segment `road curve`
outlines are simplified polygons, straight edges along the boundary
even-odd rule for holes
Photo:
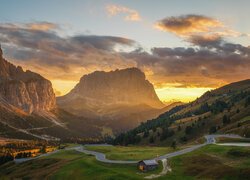
[[[208,144],[207,143],[203,143],[205,144],[195,145],[193,146],[185,149],[170,153],[154,158],[154,159],[158,161],[159,160],[161,160],[177,156],[187,153],[191,152],[204,146]]]
[[[81,146],[82,147],[75,148],[76,151],[86,153],[84,154],[89,154],[95,156],[97,160],[102,162],[116,164],[135,164],[139,161],[131,161],[115,160],[111,160],[107,159],[105,154],[103,153],[98,152],[94,151],[86,150],[85,147]]]
[[[202,144],[196,145],[191,146],[191,147],[174,152],[170,153],[154,158],[152,159],[157,160],[162,160],[164,159],[173,157],[188,153],[200,148],[209,144],[216,144],[216,139],[214,139],[220,137],[235,138],[242,139],[246,139],[248,138],[244,138],[238,135],[230,134],[223,134],[221,135],[205,135],[206,142]],[[139,161],[126,161],[114,160],[110,160],[106,158],[105,154],[99,152],[87,150],[83,147],[80,148],[76,150],[80,152],[82,152],[88,154],[94,155],[98,161],[105,162],[105,163],[122,164],[134,164],[138,162]],[[233,143],[240,145],[244,143]],[[99,145],[93,145],[93,144],[90,146],[101,146]],[[219,144],[222,145],[224,144]]]
[[[180,150],[175,152],[169,153],[158,157],[152,158],[155,160],[162,160],[164,159],[173,157],[188,153],[200,148],[209,144],[216,144],[216,139],[214,138],[223,137],[231,138],[246,139],[250,139],[248,138],[244,138],[238,135],[230,134],[226,134],[222,135],[208,135],[204,136],[206,140],[206,142],[202,144],[196,145],[194,145],[185,149]],[[115,164],[135,164],[139,161],[135,161],[115,160],[111,160],[107,159],[105,154],[103,153],[98,152],[89,150],[86,150],[84,146],[81,145],[79,146],[63,149],[66,150],[73,150],[87,154],[95,156],[96,160],[100,161],[101,162]],[[17,159],[13,160],[17,163],[20,163],[34,159],[35,159],[53,154],[58,152],[62,150],[57,150],[52,152],[44,154],[43,154],[39,156],[31,158],[25,158]],[[218,145],[229,145],[231,144],[233,146],[250,146],[250,143],[221,143]],[[87,146],[113,146],[111,145],[105,144],[99,145],[101,144],[92,144]]]

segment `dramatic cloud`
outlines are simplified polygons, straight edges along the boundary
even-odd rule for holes
[[[117,5],[107,5],[106,8],[107,11],[109,16],[114,16],[118,14],[125,14],[125,15],[124,19],[128,21],[137,21],[141,20],[141,18],[138,12],[137,11],[123,6]]]
[[[35,29],[29,24],[0,24],[0,41],[3,45],[6,56],[14,62],[26,68],[35,70],[50,79],[78,80],[83,74],[96,70],[112,70],[118,67],[126,68],[127,67],[135,66],[134,62],[124,58],[115,50],[116,46],[126,46],[133,47],[136,43],[132,40],[120,37],[106,36],[91,36],[82,35],[67,37],[61,37],[53,30]],[[57,25],[52,26],[57,28]]]
[[[152,48],[152,54],[137,54],[136,57],[139,64],[143,64],[143,66],[150,66],[154,74],[152,78],[155,78],[154,82],[161,84],[161,82],[175,83],[179,83],[178,86],[189,87],[217,87],[223,84],[249,78],[250,74],[249,70],[250,66],[250,48],[237,44],[229,43],[223,40],[205,41],[196,37],[196,48],[185,48],[181,47],[175,48]],[[156,80],[160,78],[160,82]]]
[[[160,20],[156,25],[157,28],[161,30],[170,32],[175,34],[179,36],[186,36],[195,33],[199,33],[210,32],[217,28],[223,27],[223,24],[219,21],[215,19],[208,17],[200,15],[185,15],[183,16],[171,17]]]
[[[0,24],[0,41],[3,45],[5,57],[13,62],[26,68],[35,71],[48,78],[57,85],[55,89],[65,92],[58,88],[63,87],[70,89],[77,80],[84,74],[97,70],[103,70],[107,71],[119,68],[137,67],[143,70],[150,81],[153,82],[156,88],[170,87],[177,88],[190,88],[201,87],[214,88],[230,82],[250,78],[250,48],[242,45],[228,42],[219,35],[215,34],[199,35],[201,34],[193,34],[184,39],[192,44],[192,47],[178,47],[174,48],[164,47],[153,47],[150,52],[145,51],[137,45],[135,41],[121,37],[105,36],[82,35],[66,37],[59,36],[55,29],[42,29],[27,28],[31,26],[25,24],[21,25],[13,24]],[[133,51],[117,51],[117,46],[127,46],[133,49]],[[68,82],[63,84],[66,80]]]
[[[71,38],[71,40],[73,43],[82,44],[88,44],[98,49],[107,50],[111,51],[115,49],[113,48],[117,45],[133,46],[135,43],[135,41],[128,39],[119,37],[105,36],[94,36],[88,35],[90,36],[76,36]]]
[[[9,29],[7,28],[12,29],[21,29],[32,30],[47,31],[51,30],[60,29],[60,26],[56,24],[44,21],[45,22],[36,22],[23,24],[21,23],[14,23],[16,24],[11,23],[7,23],[1,24],[1,27],[4,28]]]
[[[220,36],[213,34],[215,35],[202,35],[204,36],[198,35],[193,35],[189,37],[187,41],[188,41],[193,44],[198,46],[205,47],[209,47],[214,48],[212,47],[217,47],[223,42],[223,38]]]

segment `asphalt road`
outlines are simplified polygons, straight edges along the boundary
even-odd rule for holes
[[[87,150],[82,146],[75,149],[75,150],[79,152],[82,152],[86,154],[94,155],[98,161],[105,162],[105,163],[120,164],[134,164],[138,162],[139,161],[129,161],[115,160],[111,160],[107,159],[105,154],[103,153],[98,152],[94,151]]]
[[[173,157],[178,156],[183,154],[188,153],[200,148],[209,144],[214,144],[216,143],[216,139],[214,138],[221,137],[234,138],[243,139],[247,139],[238,135],[230,134],[227,134],[223,135],[208,135],[204,136],[206,140],[206,142],[202,144],[196,145],[194,145],[188,148],[174,152],[170,153],[154,158],[152,159],[157,160],[162,160],[164,159]],[[76,150],[76,151],[95,156],[95,157],[98,161],[106,163],[119,164],[135,164],[139,161],[133,161],[115,160],[111,160],[107,159],[105,154],[103,153],[98,152],[94,151],[86,150],[84,146],[75,146],[77,147],[73,147],[64,149],[65,150]],[[42,157],[48,156],[50,155],[58,152],[62,150],[57,150],[49,153],[43,154],[39,156],[31,158],[25,158],[17,159],[13,160],[17,163],[20,163],[25,162],[30,160],[35,159]],[[218,145],[223,145],[242,146],[250,146],[250,143],[221,143]],[[113,145],[103,144],[92,144],[90,145],[87,146],[111,146]]]

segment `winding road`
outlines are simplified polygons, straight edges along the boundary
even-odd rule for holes
[[[162,160],[173,157],[188,153],[200,148],[209,144],[216,144],[216,139],[214,138],[223,137],[229,138],[244,139],[250,139],[248,138],[244,138],[238,135],[230,134],[226,134],[222,135],[208,135],[204,136],[206,140],[206,142],[202,144],[196,145],[191,146],[191,147],[174,152],[170,153],[158,157],[152,158],[155,160]],[[81,145],[82,146],[78,146],[64,149],[65,150],[73,150],[87,154],[95,156],[96,160],[100,161],[100,162],[116,164],[135,164],[139,161],[135,161],[115,160],[111,160],[107,159],[105,154],[103,153],[98,152],[85,149],[85,147]],[[20,163],[34,159],[35,159],[53,154],[58,152],[62,150],[58,150],[32,158],[27,158],[17,159],[13,160],[17,163]],[[221,143],[217,145],[222,145],[241,146],[250,146],[250,143]],[[88,146],[111,146],[113,145],[103,144],[92,144]]]
[[[94,151],[86,150],[84,146],[80,146],[82,147],[77,147],[75,150],[79,152],[82,152],[86,154],[94,155],[98,161],[99,161],[107,163],[118,164],[135,164],[139,161],[129,161],[115,160],[111,160],[107,159],[105,154],[103,153],[98,152]]]

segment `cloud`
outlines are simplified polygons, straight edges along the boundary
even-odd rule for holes
[[[75,36],[71,38],[71,40],[73,43],[84,44],[88,44],[98,49],[107,50],[112,51],[110,50],[114,50],[114,47],[117,45],[132,46],[136,44],[136,42],[130,39],[123,38],[119,37],[107,36],[97,36],[91,35],[85,36],[81,35],[79,36]]]
[[[1,28],[12,29],[20,29],[33,30],[44,31],[48,31],[53,30],[60,29],[60,26],[57,24],[52,23],[44,21],[42,22],[35,22],[23,24],[24,23],[3,23],[1,24]]]
[[[140,15],[139,14],[136,10],[125,7],[126,6],[115,5],[111,4],[113,5],[107,5],[106,8],[107,12],[109,16],[114,16],[118,14],[125,14],[124,20],[125,19],[127,21],[140,21],[141,19]]]
[[[195,45],[197,45],[201,47],[206,47],[210,48],[208,47],[214,48],[212,47],[217,47],[223,42],[223,38],[220,36],[216,34],[211,34],[213,35],[193,35],[188,38],[187,41]]]
[[[156,27],[161,30],[170,32],[175,34],[179,36],[186,36],[195,33],[199,33],[210,32],[214,30],[212,29],[223,27],[223,23],[215,19],[206,16],[190,14],[188,15],[179,16],[175,17],[174,16],[166,18],[165,18],[156,23]]]
[[[151,54],[143,51],[126,54],[127,57],[136,61],[138,66],[142,69],[150,69],[150,73],[147,77],[154,83],[156,87],[162,87],[166,85],[166,83],[174,85],[171,87],[205,87],[214,88],[231,82],[249,78],[250,74],[249,70],[250,66],[250,47],[246,47],[239,44],[230,43],[222,39],[214,37],[205,38],[196,36],[197,37],[193,37],[193,43],[197,46],[189,47],[178,47],[174,48],[164,47],[155,47],[151,49]]]
[[[21,65],[25,68],[34,70],[50,79],[78,80],[82,75],[97,70],[112,70],[121,67],[125,68],[128,67],[135,66],[135,62],[125,59],[115,50],[117,46],[127,46],[132,48],[136,46],[135,41],[126,38],[110,36],[76,35],[78,36],[60,37],[56,31],[42,29],[26,28],[31,27],[30,24],[0,24],[0,41],[3,45],[6,57],[16,64]],[[53,27],[57,27],[56,23]]]
[[[98,70],[102,70],[106,71],[131,67],[137,67],[141,69],[145,72],[148,79],[155,84],[155,87],[161,88],[165,86],[177,88],[190,87],[217,87],[230,82],[250,78],[250,48],[239,44],[229,42],[219,35],[213,34],[204,35],[194,34],[184,39],[193,45],[189,47],[177,47],[173,48],[165,47],[153,47],[150,52],[144,50],[133,40],[121,37],[107,36],[82,35],[63,37],[59,35],[56,31],[49,29],[45,30],[28,28],[26,24],[21,25],[13,24],[0,24],[0,41],[4,50],[5,57],[12,62],[25,68],[37,72],[51,80],[60,80],[59,85],[62,81],[75,82],[79,80],[82,75]],[[127,46],[133,49],[133,51],[117,51],[116,46]],[[58,85],[57,89],[63,92]]]
[[[26,26],[28,29],[37,30],[46,31],[50,30],[59,29],[59,26],[56,24],[48,22],[38,22],[34,23],[30,23],[26,24]]]
[[[193,43],[195,43],[198,37],[201,41],[201,37],[203,37],[204,42],[207,41],[205,42],[215,43],[215,41],[220,40],[227,37],[250,37],[249,34],[236,31],[229,28],[222,22],[214,18],[202,15],[188,14],[187,15],[177,16],[168,17],[163,19],[159,21],[155,24],[155,27],[160,30],[172,33],[182,38],[186,41]]]

